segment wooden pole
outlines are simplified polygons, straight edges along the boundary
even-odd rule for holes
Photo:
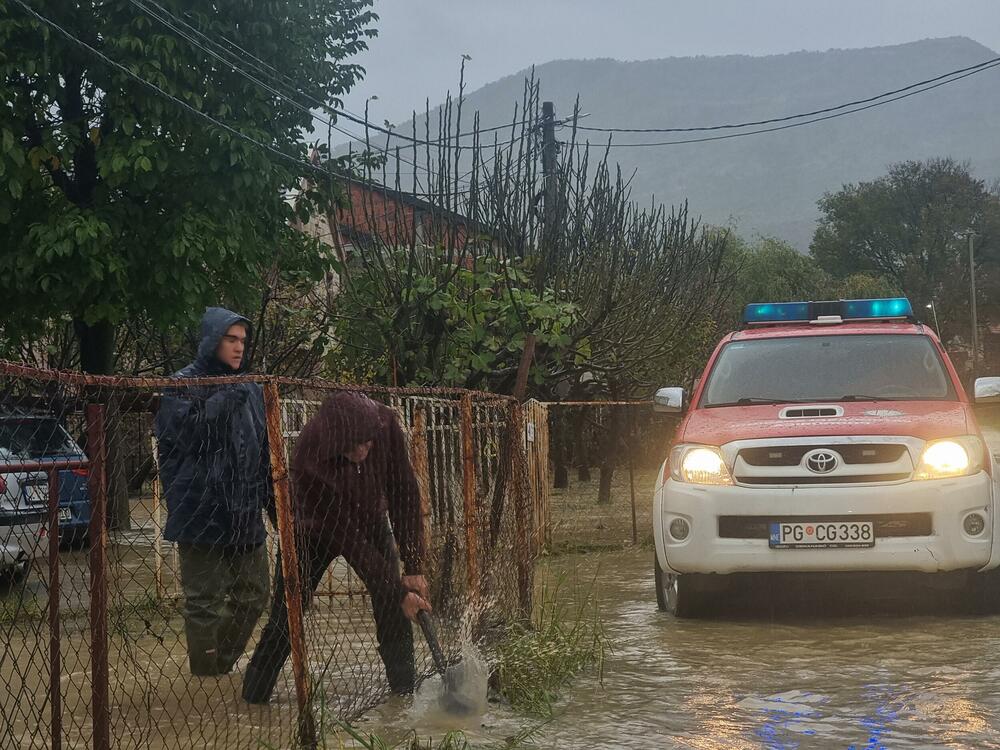
[[[474,447],[472,396],[466,393],[461,400],[461,429],[463,464],[463,485],[465,540],[467,583],[470,603],[477,603],[479,596],[478,541],[477,506],[477,484]]]
[[[279,547],[291,646],[291,655],[299,714],[298,723],[300,745],[308,750],[314,750],[317,746],[316,730],[312,712],[305,646],[300,571],[294,532],[291,505],[289,479],[283,432],[281,428],[281,404],[277,383],[269,382],[264,385],[264,398],[279,539]]]
[[[109,670],[108,666],[107,503],[106,453],[104,407],[100,404],[87,404],[86,411],[88,457],[90,461],[89,488],[91,515],[89,524],[91,604],[90,608],[93,741],[93,750],[110,750]]]

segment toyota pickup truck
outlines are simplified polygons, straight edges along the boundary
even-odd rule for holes
[[[934,331],[917,320],[907,298],[756,304],[746,307],[742,329],[726,335],[717,346],[691,395],[680,388],[662,388],[653,397],[657,410],[684,414],[657,479],[654,498],[655,578],[658,607],[679,617],[698,616],[718,597],[726,596],[728,576],[741,573],[864,571],[987,571],[1000,565],[997,470],[958,375]],[[1000,400],[1000,379],[984,378],[975,383],[981,400]]]

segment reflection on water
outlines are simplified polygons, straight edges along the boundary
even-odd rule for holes
[[[753,618],[700,621],[677,621],[656,611],[649,550],[594,556],[569,556],[549,561],[550,574],[559,569],[597,583],[605,625],[615,651],[607,657],[603,684],[587,674],[577,678],[559,703],[557,715],[534,741],[538,747],[725,748],[855,748],[1000,748],[1000,617],[973,617],[946,611],[930,615],[907,615],[934,594],[916,592],[895,604],[896,614],[839,616],[838,611],[791,617],[771,608]],[[469,736],[499,740],[514,733],[525,722],[494,706]],[[368,719],[373,726],[415,727],[421,736],[441,731],[422,725],[419,713],[391,716],[384,712]]]

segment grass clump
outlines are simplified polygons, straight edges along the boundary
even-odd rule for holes
[[[577,674],[587,669],[596,668],[598,679],[602,679],[604,659],[610,648],[610,643],[605,633],[593,592],[593,582],[585,592],[564,596],[565,578],[559,578],[554,587],[542,586],[533,621],[512,626],[496,651],[495,686],[515,711],[535,716],[550,717],[560,690]]]

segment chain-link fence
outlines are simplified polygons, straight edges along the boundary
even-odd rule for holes
[[[529,480],[535,502],[534,516],[539,542],[552,551],[579,550],[649,542],[652,538],[652,502],[655,479],[677,425],[677,416],[654,412],[651,402],[531,402],[525,406]]]
[[[8,748],[292,747],[320,745],[331,721],[354,717],[394,692],[408,692],[434,671],[428,648],[407,617],[429,601],[445,653],[455,658],[469,637],[488,651],[511,621],[530,612],[534,537],[521,408],[509,398],[452,390],[358,389],[321,382],[249,377],[141,380],[104,378],[40,371],[0,362],[0,679],[1,747]]]

